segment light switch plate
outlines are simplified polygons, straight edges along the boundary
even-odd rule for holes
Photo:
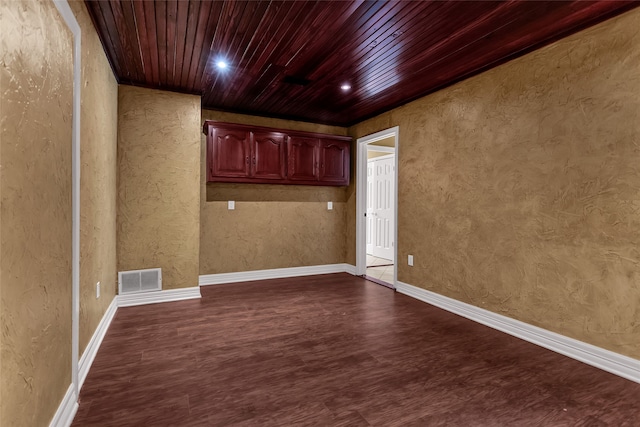
[[[333,210],[333,203],[334,202],[330,201],[328,202],[327,203],[327,209],[329,210]]]
[[[98,281],[96,285],[96,298],[100,298],[100,281]]]
[[[235,208],[235,201],[228,201],[228,210],[234,210]]]
[[[414,263],[413,255],[408,255],[408,265],[413,267]]]

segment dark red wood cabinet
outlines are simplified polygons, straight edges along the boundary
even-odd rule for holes
[[[286,135],[282,133],[278,132],[257,131],[251,133],[252,162],[251,173],[251,177],[262,179],[281,180],[286,178]]]
[[[296,136],[292,136],[288,142],[288,178],[293,181],[318,181],[319,176],[318,169],[318,151],[319,139],[315,138]]]
[[[321,139],[319,147],[319,180],[323,182],[333,182],[340,183],[349,181],[350,167],[350,145],[343,142],[327,139]]]
[[[208,148],[210,156],[209,171],[210,176],[215,176],[227,178],[246,177],[250,176],[250,159],[251,155],[250,142],[251,135],[248,131],[224,127],[210,129],[208,137]]]
[[[331,135],[294,131],[210,121],[205,121],[203,131],[207,137],[207,182],[265,183],[340,186],[349,185],[350,173],[350,144],[351,138]]]

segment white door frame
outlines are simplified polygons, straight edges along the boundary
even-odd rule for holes
[[[391,137],[395,137],[395,172],[394,195],[394,262],[396,266],[394,270],[394,286],[397,281],[398,249],[398,179],[399,139],[399,127],[397,126],[357,139],[356,189],[356,275],[366,275],[366,198],[367,166],[367,145],[374,142]]]
[[[79,393],[79,373],[78,369],[79,357],[79,304],[80,260],[80,142],[81,87],[82,77],[81,60],[82,56],[81,45],[81,28],[67,0],[53,0],[58,11],[73,35],[73,95],[72,118],[72,141],[71,145],[72,161],[72,281],[72,295],[71,316],[72,320],[71,367],[72,380],[71,389],[73,393],[72,400],[74,404],[74,414],[77,409]]]

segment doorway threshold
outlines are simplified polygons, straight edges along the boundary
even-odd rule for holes
[[[370,276],[364,275],[360,276],[362,277],[366,280],[370,281],[379,285],[384,286],[393,290],[395,290],[396,289],[393,284],[388,283],[379,279]]]

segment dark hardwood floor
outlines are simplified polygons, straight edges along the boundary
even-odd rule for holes
[[[431,306],[349,274],[326,275],[202,287],[202,299],[119,309],[105,338],[81,392],[80,405],[73,426],[291,426],[296,425],[351,426],[640,426],[640,384],[628,381]]]

